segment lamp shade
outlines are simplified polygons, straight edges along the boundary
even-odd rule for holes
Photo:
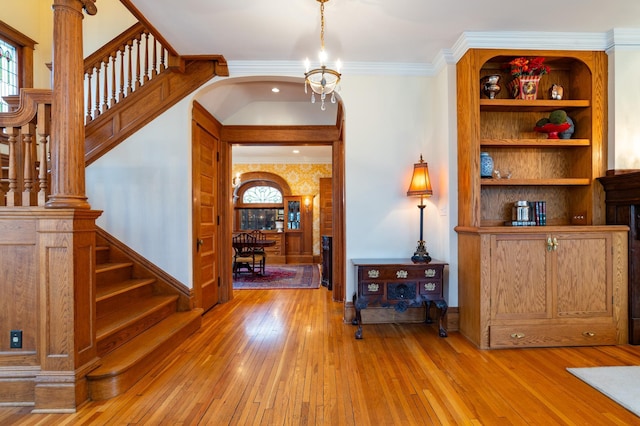
[[[423,160],[421,154],[419,163],[414,163],[414,167],[413,174],[411,181],[410,186],[407,192],[407,196],[429,196],[433,195],[433,192],[431,186],[428,169],[428,165]]]

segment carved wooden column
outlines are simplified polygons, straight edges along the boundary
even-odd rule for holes
[[[51,196],[46,204],[46,208],[71,208],[90,209],[85,192],[85,171],[84,148],[85,130],[84,126],[83,101],[84,86],[83,81],[83,43],[82,31],[83,9],[89,14],[96,14],[95,0],[54,0],[53,7],[54,30],[53,37],[53,100],[51,146],[51,186]]]

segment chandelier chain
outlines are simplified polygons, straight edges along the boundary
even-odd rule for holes
[[[321,28],[320,37],[321,45],[321,49],[323,52],[325,47],[324,42],[324,29],[325,25],[324,14],[324,0],[323,2],[322,0],[320,9],[321,13]]]

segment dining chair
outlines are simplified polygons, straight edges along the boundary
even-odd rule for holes
[[[237,277],[243,267],[249,272],[256,273],[257,270],[263,275],[265,271],[265,255],[254,251],[256,238],[252,235],[248,233],[242,233],[232,237],[234,252],[233,264],[232,269],[234,276]]]

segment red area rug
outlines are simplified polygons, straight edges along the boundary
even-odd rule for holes
[[[237,277],[233,277],[233,289],[302,289],[307,288],[311,289],[320,287],[320,278],[319,265],[313,265],[267,265],[265,271],[265,275],[255,275],[247,273],[242,273]]]

